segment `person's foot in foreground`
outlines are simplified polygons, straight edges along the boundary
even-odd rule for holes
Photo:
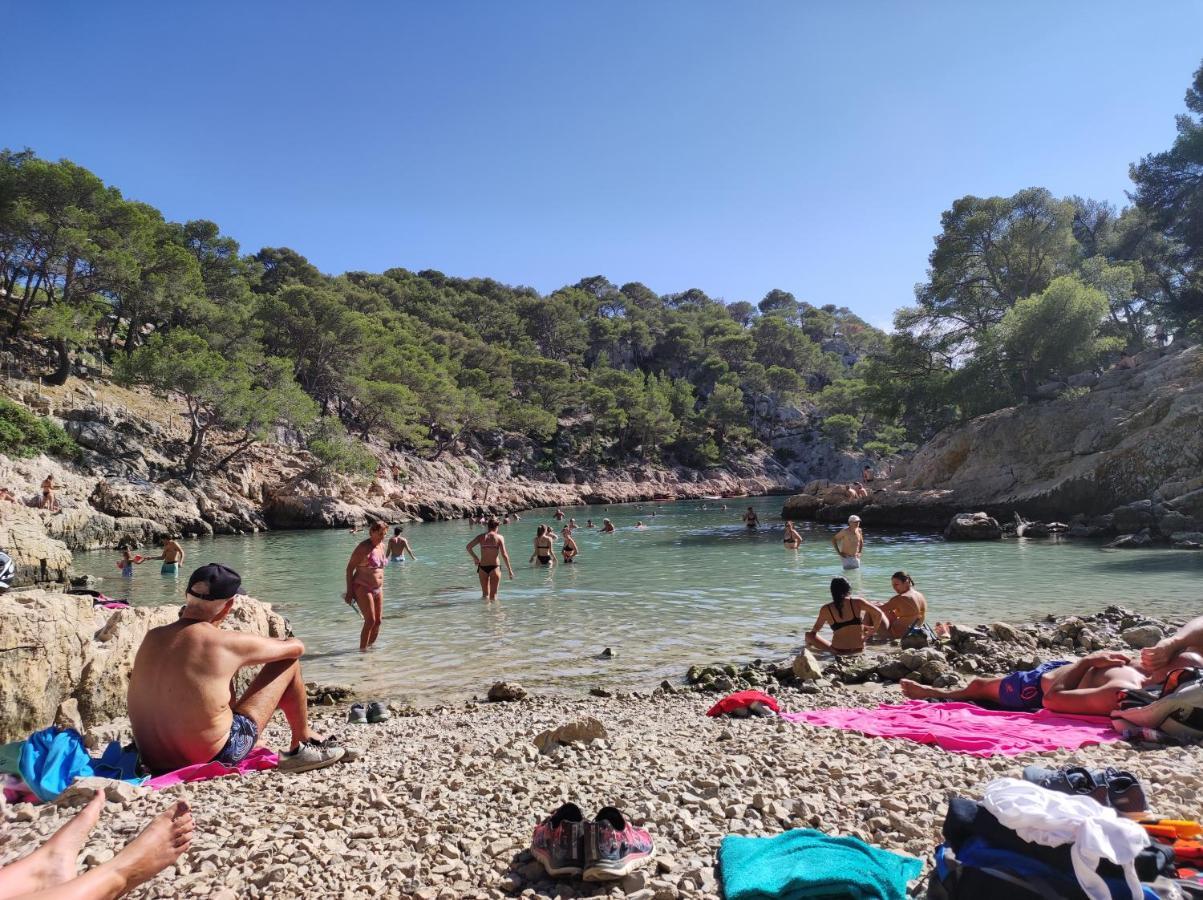
[[[104,900],[121,896],[146,882],[175,861],[187,850],[192,838],[194,825],[188,805],[181,800],[158,815],[143,831],[112,858],[82,875],[78,875],[76,861],[103,808],[105,794],[98,790],[92,800],[40,847],[22,859],[0,870],[0,900],[15,898],[37,898],[41,900]]]
[[[898,683],[902,693],[909,699],[930,699],[942,696],[943,692],[938,689],[930,687],[909,679],[903,679]]]

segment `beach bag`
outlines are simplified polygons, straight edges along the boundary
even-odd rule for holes
[[[988,862],[980,853],[974,866],[963,862],[948,845],[940,844],[936,850],[934,867],[929,877],[927,895],[928,900],[1085,900],[1085,896],[1072,877],[1035,858],[1011,851],[987,847]],[[970,857],[974,856],[969,847],[963,847]]]
[[[1171,671],[1161,686],[1145,691],[1126,691],[1119,707],[1111,713],[1113,728],[1121,732],[1143,729],[1155,729],[1182,743],[1193,743],[1203,741],[1203,670],[1196,668],[1180,668]]]

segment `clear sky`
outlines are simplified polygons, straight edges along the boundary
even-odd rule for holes
[[[250,253],[262,246],[291,246],[326,271],[432,268],[549,290],[600,273],[619,284],[635,279],[662,293],[697,287],[726,300],[759,299],[769,288],[782,287],[811,302],[844,304],[879,325],[912,299],[943,210],[962,194],[1008,194],[1031,185],[1123,203],[1129,162],[1170,145],[1186,88],[1203,57],[1203,2],[1163,2],[801,2],[672,0],[349,2],[120,2],[43,0],[7,10],[0,145],[71,159],[173,219],[212,218]]]

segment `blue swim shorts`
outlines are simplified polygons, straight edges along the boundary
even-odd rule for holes
[[[258,727],[253,720],[239,713],[234,713],[227,742],[212,761],[221,763],[229,767],[234,767],[244,759],[255,746],[258,736]]]
[[[1016,710],[1036,710],[1042,708],[1044,694],[1041,679],[1044,674],[1055,669],[1068,664],[1068,661],[1048,661],[1030,670],[1013,672],[1003,678],[999,688],[999,704],[1004,708]]]

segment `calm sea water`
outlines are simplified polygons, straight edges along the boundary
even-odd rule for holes
[[[380,641],[367,655],[358,652],[359,614],[342,601],[345,564],[360,536],[340,531],[283,532],[185,541],[187,570],[208,561],[224,562],[242,573],[245,592],[273,604],[306,643],[305,678],[353,685],[363,690],[424,701],[482,693],[494,679],[519,680],[529,688],[578,690],[595,685],[646,687],[679,675],[692,663],[780,657],[795,651],[828,593],[829,579],[842,571],[829,542],[834,527],[800,523],[806,542],[796,551],[782,547],[781,497],[752,500],[765,525],[751,533],[738,520],[748,502],[729,501],[729,510],[696,502],[569,508],[579,525],[609,516],[619,530],[610,536],[582,528],[576,534],[582,553],[577,563],[549,570],[527,566],[536,524],[552,521],[551,510],[531,511],[517,525],[503,526],[517,578],[502,581],[499,603],[484,603],[465,545],[479,529],[459,521],[404,526],[419,560],[388,566],[385,583],[385,614]],[[868,531],[862,569],[848,574],[857,591],[875,601],[889,597],[891,572],[906,568],[929,599],[932,619],[971,622],[1023,619],[1050,613],[1091,612],[1114,602],[1154,613],[1185,615],[1203,611],[1203,553],[1170,550],[1108,551],[1089,543],[1020,540],[986,543],[947,543],[931,534]],[[102,591],[140,605],[181,602],[185,580],[160,576],[157,562],[147,562],[128,580],[116,572],[117,553],[104,551],[76,554],[76,570],[103,577]],[[611,660],[597,657],[607,646],[615,652]]]

